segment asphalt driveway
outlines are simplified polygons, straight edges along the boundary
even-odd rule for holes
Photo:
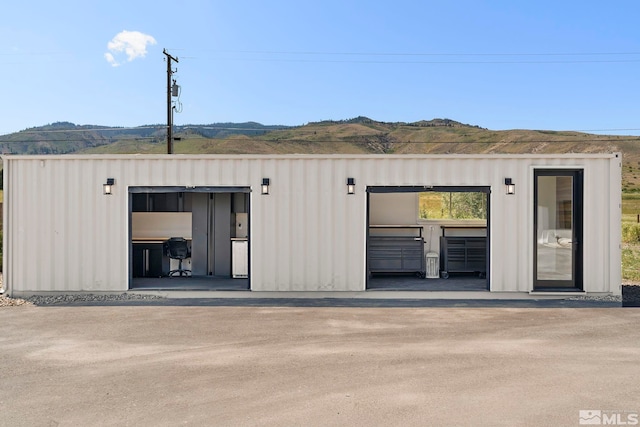
[[[115,425],[145,426],[206,425],[484,425],[578,426],[580,410],[597,410],[622,422],[640,411],[640,310],[624,308],[595,308],[307,307],[157,306],[23,307],[0,308],[0,426]]]

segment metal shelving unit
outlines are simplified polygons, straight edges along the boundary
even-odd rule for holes
[[[421,226],[411,226],[394,225],[390,226],[370,226],[368,249],[368,256],[369,274],[380,273],[408,273],[415,274],[422,278],[426,277],[424,249],[424,240]],[[392,230],[382,234],[371,234],[371,230]]]
[[[441,268],[441,277],[445,279],[449,277],[449,273],[476,273],[482,278],[486,276],[486,237],[474,236],[446,236],[446,228],[471,228],[469,227],[442,227],[443,234],[440,238]],[[486,228],[484,227],[472,227],[475,228]]]

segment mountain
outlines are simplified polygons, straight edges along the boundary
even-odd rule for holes
[[[19,132],[0,136],[0,152],[6,154],[66,154],[84,151],[95,147],[108,146],[125,141],[151,145],[158,144],[166,142],[166,125],[148,125],[130,128],[89,125],[78,125],[68,122],[57,122],[48,125],[30,128]],[[222,123],[206,125],[186,125],[174,127],[174,135],[182,134],[207,138],[224,138],[236,135],[258,136],[273,130],[286,129],[286,126],[267,126],[252,122],[245,123]]]
[[[623,151],[623,190],[628,191],[640,191],[640,136],[609,136],[567,131],[517,130],[495,131],[449,119],[424,120],[411,123],[397,122],[387,123],[360,116],[352,119],[313,122],[300,126],[266,126],[255,122],[239,123],[217,123],[206,125],[186,125],[174,127],[174,153],[195,154],[231,154],[344,153],[391,154],[464,153],[558,153]],[[0,136],[0,150],[4,153],[29,154],[103,153],[166,153],[166,125],[150,125],[131,128],[106,127],[59,122],[7,135]]]

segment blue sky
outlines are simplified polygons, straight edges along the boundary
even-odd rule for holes
[[[166,123],[166,66],[163,48],[179,59],[175,78],[181,87],[182,112],[175,115],[175,125],[254,121],[266,124],[301,125],[311,121],[346,119],[362,115],[381,121],[412,121],[447,118],[491,129],[601,130],[611,134],[640,135],[640,25],[640,4],[637,0],[597,1],[409,1],[379,2],[343,0],[303,1],[156,1],[56,1],[9,2],[3,5],[0,39],[3,96],[0,135],[57,121],[110,126],[132,126]]]

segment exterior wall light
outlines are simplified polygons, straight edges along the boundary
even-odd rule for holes
[[[512,181],[512,178],[505,178],[505,181],[504,181],[506,189],[506,194],[509,195],[514,195],[515,193],[515,185]]]
[[[264,178],[262,179],[261,190],[261,194],[264,195],[268,195],[269,193],[270,179],[268,178]]]
[[[103,184],[103,194],[106,195],[111,195],[112,193],[113,187],[115,183],[115,179],[113,178],[107,178],[107,180],[105,184]]]
[[[347,194],[352,195],[355,193],[355,179],[351,177],[350,177],[348,178],[347,179]]]

